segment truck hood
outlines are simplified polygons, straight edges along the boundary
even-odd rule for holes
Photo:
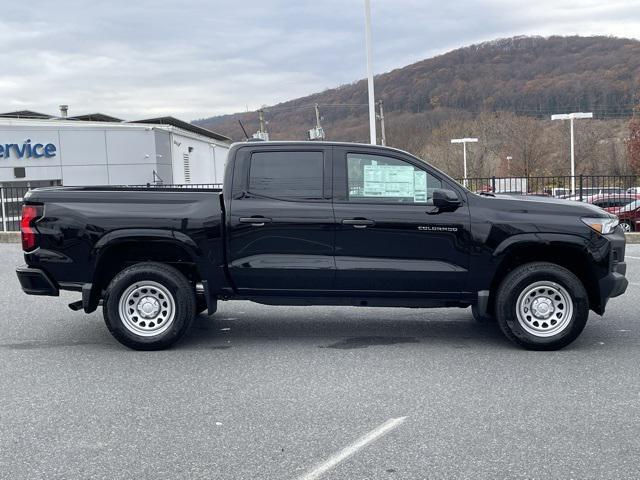
[[[496,194],[495,198],[487,196],[485,198],[491,201],[495,208],[510,210],[522,210],[541,211],[548,210],[549,213],[558,214],[562,213],[568,215],[609,218],[615,216],[596,206],[588,203],[570,200],[560,199],[549,197],[518,195],[504,195]]]

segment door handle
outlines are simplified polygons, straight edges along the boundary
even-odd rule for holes
[[[342,224],[347,225],[351,225],[355,228],[359,228],[360,229],[375,225],[375,221],[367,219],[344,219],[343,221],[342,219]]]
[[[260,216],[257,216],[253,217],[243,217],[239,218],[239,222],[245,224],[249,224],[252,226],[260,227],[265,225],[267,223],[271,223],[273,219],[269,218]]]

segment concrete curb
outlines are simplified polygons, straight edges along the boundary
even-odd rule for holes
[[[0,243],[21,243],[20,233],[18,232],[0,232]]]
[[[640,233],[627,233],[626,236],[626,243],[629,244],[640,244]]]
[[[0,243],[21,243],[20,232],[0,232]],[[640,233],[626,233],[626,240],[627,244],[640,244]]]

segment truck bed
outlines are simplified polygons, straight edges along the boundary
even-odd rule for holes
[[[29,266],[43,269],[62,288],[78,290],[83,283],[92,283],[96,267],[107,258],[110,248],[129,241],[135,248],[150,251],[154,250],[154,242],[169,241],[178,247],[189,251],[196,263],[207,262],[208,266],[196,265],[209,275],[215,276],[216,272],[210,265],[220,265],[221,271],[223,261],[221,188],[185,188],[166,186],[103,186],[97,187],[51,187],[32,190],[25,197],[25,204],[45,204],[44,217],[37,222],[40,239],[39,248],[32,252],[27,253]]]

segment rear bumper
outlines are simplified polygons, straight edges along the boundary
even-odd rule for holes
[[[34,295],[59,296],[59,289],[51,279],[41,269],[26,267],[17,267],[16,272],[23,291],[30,295]]]

